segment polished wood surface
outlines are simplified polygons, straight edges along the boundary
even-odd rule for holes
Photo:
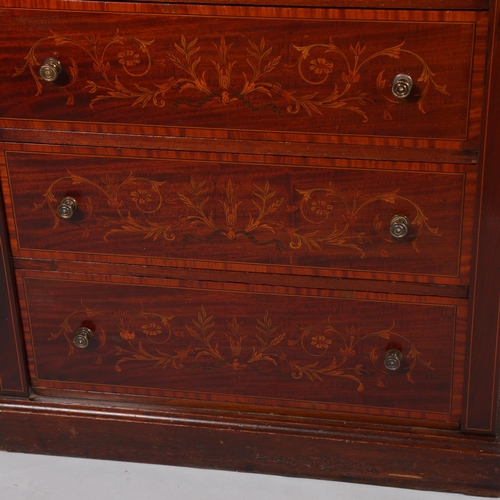
[[[296,6],[301,7],[305,6],[332,7],[367,8],[386,9],[412,9],[416,8],[414,0],[337,0],[333,3],[329,0],[239,0],[237,4],[254,6],[263,5]],[[421,0],[418,4],[418,9],[443,10],[441,9],[480,10],[487,10],[489,6],[488,0]],[[219,4],[220,2],[216,0],[206,0],[204,4]],[[162,3],[161,0],[140,0],[136,3],[145,2],[155,2]],[[191,3],[190,0],[180,0],[175,3]]]
[[[28,393],[28,388],[25,373],[25,363],[21,336],[19,331],[17,298],[13,292],[12,285],[12,264],[9,254],[4,217],[0,215],[0,326],[1,330],[0,341],[0,351],[1,355],[0,368],[0,394],[25,397]],[[3,200],[0,194],[0,202]]]
[[[114,4],[125,13],[71,12],[60,13],[47,10],[9,10],[1,18],[8,49],[2,52],[2,65],[12,68],[12,74],[3,76],[2,92],[13,97],[0,111],[6,122],[27,121],[30,127],[84,130],[135,130],[132,125],[161,130],[163,135],[322,142],[362,137],[455,143],[455,147],[466,148],[465,143],[477,142],[479,101],[469,87],[484,70],[484,16],[471,13],[417,12],[409,20],[404,11],[370,11],[246,9],[173,5],[170,13],[146,14],[149,10],[139,4],[140,18],[124,4]],[[402,72],[413,77],[414,89],[407,99],[396,99],[390,90],[394,77]],[[45,83],[37,73],[44,60],[56,55],[64,69],[54,83]],[[165,34],[165,23],[175,26],[175,36]],[[93,4],[81,4],[84,9],[93,9]],[[30,26],[29,35],[21,26]]]
[[[473,196],[463,197],[475,189],[466,174],[467,166],[399,164],[397,171],[387,162],[347,162],[333,160],[330,168],[307,168],[295,166],[235,162],[198,161],[183,159],[150,160],[124,156],[122,151],[113,156],[18,153],[8,151],[6,155],[7,181],[13,205],[11,234],[18,234],[12,248],[15,255],[23,256],[38,250],[44,258],[66,259],[68,252],[89,254],[97,261],[123,255],[130,264],[146,257],[167,259],[162,263],[175,262],[181,266],[213,267],[219,262],[225,267],[251,269],[251,264],[261,264],[260,268],[269,270],[286,266],[297,275],[316,273],[333,276],[360,276],[367,272],[374,277],[408,274],[407,282],[421,274],[420,281],[468,283],[470,243],[461,241],[463,227],[472,225]],[[408,218],[409,234],[399,240],[390,235],[391,218],[398,214]],[[61,219],[55,211],[66,196],[72,196],[78,207],[70,219]]]
[[[499,119],[498,0],[444,0],[416,5],[407,1],[341,0],[332,6],[318,0],[219,4],[209,0],[205,4],[44,0],[1,0],[0,23],[3,32],[0,117],[1,252],[0,307],[3,328],[0,339],[0,445],[2,449],[245,470],[500,496],[499,353]],[[389,89],[396,73],[410,74],[416,84],[409,98],[396,100]],[[41,80],[38,70],[49,56],[61,60],[63,70],[53,84]],[[398,242],[388,235],[392,216],[406,215],[410,234]],[[55,214],[63,198],[73,197],[77,205],[71,217],[63,220]],[[391,373],[382,362],[391,349],[401,352],[402,367]],[[73,341],[82,326],[89,346],[79,350]]]
[[[469,432],[486,432],[492,434],[498,433],[500,416],[498,411],[500,371],[499,367],[500,351],[500,268],[498,264],[500,253],[500,198],[497,191],[500,181],[499,165],[500,161],[500,149],[498,145],[498,139],[500,132],[500,100],[498,96],[500,89],[500,43],[498,39],[500,18],[500,10],[497,3],[493,12],[492,21],[494,28],[491,35],[494,42],[491,52],[488,95],[490,104],[485,120],[486,132],[484,147],[481,152],[483,165],[481,173],[481,195],[478,211],[479,233],[475,248],[475,257],[476,265],[474,269],[475,279],[471,295],[471,304],[472,308],[467,388],[467,397],[465,401],[463,429]]]
[[[121,283],[111,277],[92,276],[68,279],[53,273],[34,275],[29,273],[19,283],[24,315],[32,385],[36,388],[58,387],[83,390],[161,396],[173,398],[319,410],[363,412],[368,408],[371,415],[390,415],[453,421],[460,406],[462,373],[457,362],[463,355],[465,301],[386,296],[379,294],[358,294],[357,300],[346,300],[334,292],[320,296],[290,288],[203,284],[178,281],[127,280]],[[94,332],[87,348],[76,348],[73,338],[81,325]],[[393,372],[384,367],[384,359],[391,348],[402,353],[401,367]]]
[[[273,273],[266,272],[262,269],[254,269],[250,272],[243,270],[238,271],[225,269],[221,266],[215,266],[209,269],[202,267],[204,263],[195,263],[191,268],[181,267],[167,267],[156,262],[143,262],[136,264],[98,263],[83,258],[79,261],[32,258],[13,258],[14,266],[25,270],[71,272],[75,273],[110,274],[125,276],[131,275],[149,277],[181,279],[192,279],[194,267],[196,279],[200,281],[215,281],[237,283],[287,286],[326,290],[338,290],[347,298],[355,298],[361,287],[363,291],[387,293],[387,279],[365,279],[361,282],[356,279],[333,278],[326,276],[306,276],[287,273],[287,268],[280,269],[273,266]],[[469,294],[469,286],[465,285],[453,286],[445,286],[438,284],[419,283],[415,280],[411,282],[404,281],[405,276],[398,276],[398,282],[391,282],[390,291],[397,294],[436,297],[467,298]],[[179,262],[174,265],[179,266]]]
[[[358,482],[397,487],[407,487],[440,491],[458,491],[472,495],[499,496],[498,469],[500,462],[497,443],[482,439],[472,439],[449,432],[410,431],[392,426],[360,426],[341,421],[334,423],[319,419],[297,419],[271,415],[259,419],[257,415],[242,416],[237,412],[214,412],[145,407],[141,411],[122,405],[111,405],[105,410],[87,402],[41,398],[30,403],[0,404],[0,441],[7,450],[65,455],[69,450],[75,456],[212,468]]]

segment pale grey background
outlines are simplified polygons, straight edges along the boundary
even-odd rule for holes
[[[0,500],[204,500],[415,500],[467,500],[480,498],[456,494],[427,492],[326,481],[310,480],[263,475],[129,463],[43,456],[0,452]]]

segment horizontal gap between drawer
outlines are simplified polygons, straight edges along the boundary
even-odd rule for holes
[[[437,1],[433,0],[428,0],[420,1],[416,8],[414,0],[385,0],[381,6],[380,0],[336,0],[334,6],[330,0],[286,0],[277,2],[273,0],[239,0],[231,3],[232,7],[237,5],[246,6],[267,6],[287,8],[288,7],[297,7],[302,8],[306,7],[317,8],[331,7],[338,8],[350,8],[352,9],[365,8],[381,10],[396,9],[423,10],[487,10],[490,3],[486,0],[441,0]],[[220,0],[206,0],[199,5],[205,4],[218,5],[224,6],[228,3]],[[193,2],[190,0],[176,0],[173,4],[186,4],[195,5],[199,2]],[[159,3],[165,0],[136,0],[140,3]]]
[[[393,432],[396,428],[404,432],[408,426],[419,428],[421,432],[437,430],[451,431],[458,430],[458,423],[453,421],[425,420],[390,416],[334,412],[310,411],[287,409],[272,407],[249,410],[247,406],[243,412],[241,405],[222,404],[218,403],[210,405],[205,400],[202,405],[190,400],[173,400],[140,396],[132,396],[95,392],[83,392],[75,390],[59,390],[39,388],[33,388],[29,399],[36,404],[43,404],[78,405],[90,413],[96,411],[102,414],[103,409],[111,414],[134,412],[140,404],[141,415],[145,415],[154,420],[170,420],[177,413],[181,422],[184,414],[193,413],[192,417],[214,414],[217,421],[236,419],[253,419],[255,424],[250,424],[249,429],[260,424],[281,426],[285,423],[301,425],[305,432],[316,432],[319,426],[326,428],[345,427],[358,427],[376,429],[390,425]]]
[[[357,144],[329,144],[281,142],[250,140],[220,139],[214,140],[197,138],[107,134],[103,133],[55,132],[20,129],[3,129],[2,134],[3,142],[30,143],[46,143],[53,145],[93,146],[138,149],[166,150],[192,152],[253,154],[295,157],[382,160],[429,163],[477,164],[478,150],[442,149],[427,147],[420,148],[397,146],[392,147]]]
[[[458,298],[468,298],[468,285],[458,286],[371,280],[345,278],[315,277],[265,273],[251,273],[247,272],[175,268],[117,264],[105,264],[74,261],[61,261],[26,259],[14,258],[14,268],[38,271],[52,271],[139,277],[166,279],[176,279],[196,281],[300,287],[305,288],[344,291],[346,298],[354,298],[356,291],[409,295],[430,296]]]

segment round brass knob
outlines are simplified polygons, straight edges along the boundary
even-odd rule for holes
[[[62,68],[61,63],[57,59],[53,58],[47,58],[43,64],[40,68],[39,72],[40,76],[44,81],[51,82],[55,81],[60,73]]]
[[[403,238],[407,235],[409,227],[409,222],[406,216],[402,215],[396,215],[391,218],[390,224],[390,233],[393,238],[399,239]]]
[[[412,78],[408,75],[404,74],[398,74],[394,79],[392,85],[392,92],[397,99],[402,99],[407,98],[410,94],[413,86],[413,82]]]
[[[385,368],[391,371],[395,371],[399,369],[401,365],[402,353],[396,349],[392,349],[387,351],[385,356],[384,363]]]
[[[85,327],[80,327],[76,330],[76,334],[73,340],[74,345],[79,348],[87,348],[89,344],[89,340],[93,335],[93,333],[89,328]]]
[[[77,208],[77,202],[73,197],[67,196],[62,200],[57,208],[57,214],[60,218],[65,219],[70,219],[73,215]]]

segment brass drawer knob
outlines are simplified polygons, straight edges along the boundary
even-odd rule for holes
[[[387,350],[384,361],[384,365],[387,370],[394,371],[398,370],[401,366],[402,354],[398,349],[392,349],[388,351]]]
[[[77,202],[73,197],[67,196],[62,200],[57,208],[57,214],[60,218],[65,219],[70,219],[73,215],[77,208]]]
[[[85,327],[81,327],[76,330],[75,334],[76,334],[74,338],[73,337],[73,342],[76,347],[83,349],[83,348],[87,348],[89,344],[89,340],[93,335],[93,333],[89,328]]]
[[[392,92],[397,99],[402,99],[407,98],[410,94],[413,86],[413,82],[412,78],[408,75],[404,74],[398,74],[394,79],[392,85]]]
[[[47,58],[43,64],[40,68],[39,73],[41,78],[45,81],[50,82],[54,82],[57,78],[60,73],[62,68],[61,63],[57,59],[53,58]]]
[[[409,222],[406,216],[402,215],[396,215],[391,218],[390,224],[390,233],[393,238],[399,239],[403,238],[407,235],[409,226]]]

